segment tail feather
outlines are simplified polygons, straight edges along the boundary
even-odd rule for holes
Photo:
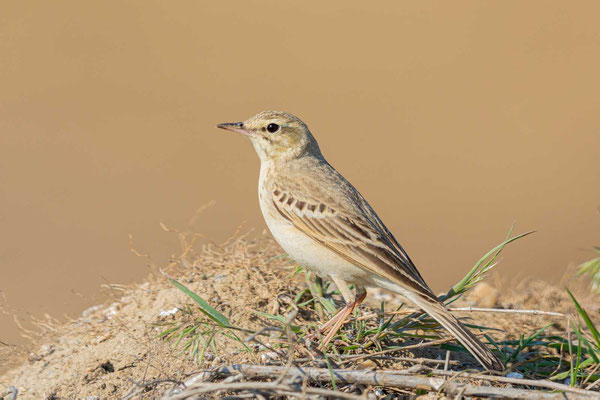
[[[463,324],[458,320],[439,302],[434,302],[433,300],[424,298],[415,294],[408,299],[414,303],[426,312],[437,321],[457,339],[487,370],[503,370],[503,365],[499,358],[495,355]]]

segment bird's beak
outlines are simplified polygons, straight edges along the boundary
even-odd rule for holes
[[[234,123],[226,123],[218,124],[217,127],[222,129],[231,131],[243,134],[248,136],[252,134],[252,131],[248,129],[244,128],[244,123],[242,122],[238,122]]]

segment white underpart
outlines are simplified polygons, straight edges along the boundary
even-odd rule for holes
[[[261,194],[261,188],[265,189],[263,183],[269,168],[273,166],[267,161],[262,161],[259,182],[259,199],[261,210],[268,227],[275,239],[286,252],[291,257],[302,266],[307,268],[319,276],[326,278],[333,276],[362,287],[380,285],[373,281],[373,276],[366,270],[353,264],[326,247],[312,239],[296,228],[286,219],[279,214],[271,203],[272,199],[271,193],[265,192]],[[390,284],[393,282],[386,281]]]

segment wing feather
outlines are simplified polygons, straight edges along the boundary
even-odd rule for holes
[[[311,198],[305,198],[302,194],[279,185],[275,185],[271,192],[273,205],[279,214],[299,230],[314,240],[327,247],[348,261],[377,275],[408,287],[427,297],[437,300],[400,245],[376,215],[369,218],[363,213],[349,213],[341,207]],[[374,214],[371,208],[366,204],[368,208],[365,212]]]

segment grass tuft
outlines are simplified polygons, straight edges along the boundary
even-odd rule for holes
[[[578,276],[584,275],[588,275],[591,279],[590,286],[591,290],[596,293],[600,293],[600,247],[595,247],[595,251],[599,256],[581,264],[579,267]]]
[[[506,239],[501,243],[492,249],[480,259],[470,271],[466,274],[464,278],[452,287],[443,300],[451,300],[451,299],[461,295],[482,281],[486,276],[497,264],[496,260],[505,247],[507,245],[517,240],[536,232],[534,231],[527,232],[513,237],[511,237],[514,227],[513,223],[509,231]]]
[[[251,351],[241,338],[236,334],[235,330],[243,330],[243,329],[233,326],[227,318],[198,295],[176,280],[168,278],[171,283],[194,301],[202,315],[198,317],[190,306],[181,309],[183,316],[180,322],[165,322],[156,324],[156,326],[168,326],[168,328],[159,333],[159,337],[169,341],[174,340],[174,348],[181,348],[181,352],[187,352],[194,360],[200,364],[202,363],[207,349],[212,348],[214,354],[217,354],[216,343],[217,338],[221,335],[239,343],[243,349],[249,352]]]
[[[574,317],[576,319],[569,319],[567,327],[568,331],[566,339],[562,337],[550,337],[544,338],[548,341],[541,344],[555,349],[560,348],[561,350],[566,346],[568,350],[568,354],[560,354],[564,357],[556,358],[549,357],[546,361],[555,365],[555,373],[548,377],[552,380],[566,380],[572,386],[578,385],[578,382],[594,382],[598,380],[600,376],[597,372],[600,368],[600,338],[597,328],[590,318],[588,314],[568,288],[565,288],[573,303],[577,313]],[[585,331],[582,327],[581,320],[589,330]],[[566,365],[564,358],[567,358],[568,362]]]
[[[234,326],[225,316],[199,296],[177,281],[169,279],[172,284],[193,300],[195,306],[184,306],[176,321],[162,323],[166,328],[159,335],[165,339],[174,341],[174,347],[187,352],[201,364],[208,348],[216,355],[218,338],[225,337],[237,343],[241,350],[255,353],[267,350],[282,355],[286,350],[291,361],[294,352],[310,356],[303,359],[295,359],[294,363],[315,363],[318,359],[330,372],[333,389],[340,385],[333,374],[333,366],[341,365],[345,368],[359,368],[360,363],[368,360],[399,359],[417,349],[437,349],[437,353],[449,350],[466,355],[453,361],[463,369],[477,366],[462,345],[451,339],[437,322],[421,311],[410,309],[403,303],[393,310],[386,309],[384,303],[365,316],[357,308],[354,314],[336,334],[324,352],[316,351],[314,342],[321,340],[318,326],[330,318],[342,304],[339,291],[334,290],[334,286],[296,265],[292,264],[284,286],[297,288],[277,297],[278,308],[252,312],[264,324],[274,324],[261,329],[271,331],[267,344],[251,349],[235,333],[241,331],[256,334],[262,332]],[[592,319],[570,291],[566,289],[576,311],[565,324],[566,334],[558,334],[555,322],[521,333],[515,340],[504,335],[502,340],[494,339],[499,330],[484,326],[467,324],[482,336],[500,357],[509,372],[516,372],[528,379],[548,379],[567,382],[572,386],[583,387],[593,385],[600,377],[600,334]],[[498,262],[499,256],[507,245],[532,233],[528,232],[513,236],[513,225],[504,240],[480,258],[469,272],[441,298],[447,304],[454,302],[485,278]],[[294,285],[300,280],[307,285]]]

